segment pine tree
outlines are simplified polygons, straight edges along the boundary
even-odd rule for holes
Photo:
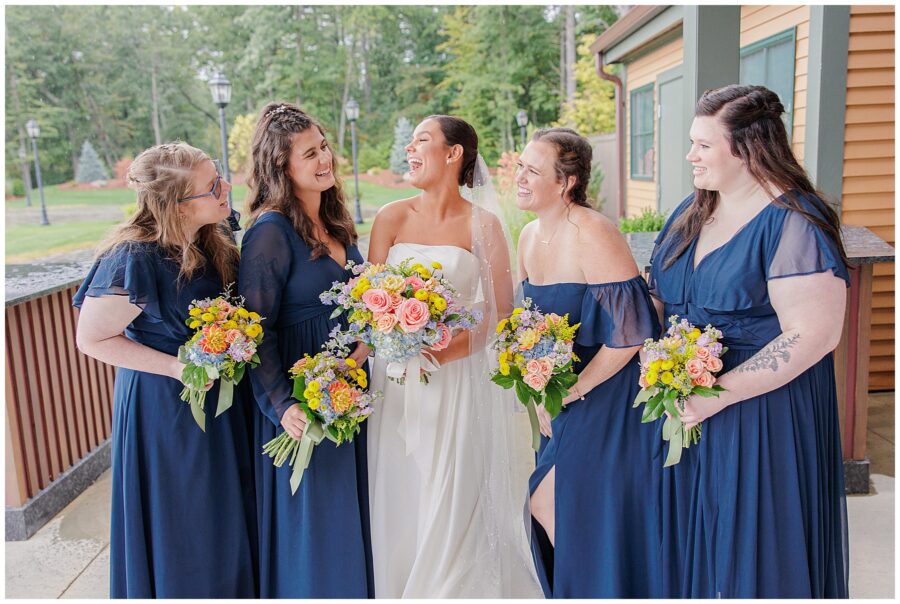
[[[413,131],[412,123],[405,117],[401,116],[397,121],[394,130],[394,142],[391,150],[390,159],[390,170],[396,174],[403,174],[409,170],[409,166],[406,159],[406,147],[412,139]]]
[[[108,176],[107,172],[101,160],[91,144],[86,140],[83,144],[76,174],[76,181],[80,183],[91,183],[100,180],[106,180]]]

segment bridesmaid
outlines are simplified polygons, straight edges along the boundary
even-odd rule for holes
[[[340,321],[329,318],[334,308],[320,303],[319,294],[351,276],[344,268],[348,260],[362,263],[352,219],[345,206],[342,188],[334,173],[336,162],[321,125],[299,108],[287,103],[269,103],[261,113],[252,143],[252,167],[248,206],[251,226],[243,237],[239,289],[250,307],[262,314],[265,337],[259,351],[262,363],[249,374],[257,406],[253,421],[260,556],[261,598],[365,598],[374,596],[368,511],[366,424],[352,442],[337,447],[327,439],[317,446],[296,495],[292,495],[289,484],[291,469],[288,464],[275,469],[271,459],[261,454],[263,445],[281,432],[280,427],[299,440],[305,427],[305,414],[291,397],[292,387],[287,370],[306,353],[314,356],[329,338],[329,332]],[[352,355],[361,365],[368,352],[362,345]]]
[[[236,277],[239,253],[223,223],[230,213],[226,195],[232,186],[219,175],[206,153],[184,143],[169,143],[150,148],[137,157],[128,171],[128,184],[137,191],[137,211],[99,247],[98,258],[75,297],[74,305],[80,309],[76,340],[80,351],[119,368],[115,377],[112,436],[112,499],[110,557],[110,598],[221,598],[254,597],[258,594],[255,565],[255,521],[252,496],[246,496],[252,486],[247,413],[237,388],[232,408],[215,418],[218,383],[207,394],[205,434],[197,427],[187,403],[180,400],[182,364],[176,357],[178,348],[193,334],[184,321],[191,300],[217,296]]]
[[[536,213],[538,218],[524,227],[519,240],[518,259],[525,297],[530,297],[541,311],[569,316],[570,324],[581,323],[575,343],[577,382],[563,402],[563,410],[553,421],[541,407],[538,414],[544,436],[530,483],[534,557],[547,598],[659,598],[659,555],[658,489],[661,466],[659,439],[652,428],[641,425],[641,410],[631,406],[638,391],[639,365],[637,353],[645,339],[658,337],[659,325],[645,282],[638,271],[626,241],[613,223],[591,208],[585,192],[590,178],[592,150],[587,140],[568,128],[538,129],[520,157],[516,176],[518,208]]]
[[[693,166],[695,192],[676,209],[658,238],[651,269],[652,292],[662,316],[678,314],[698,326],[710,324],[722,330],[727,351],[719,383],[727,390],[717,398],[690,397],[682,417],[689,426],[703,421],[701,444],[685,452],[694,470],[664,474],[667,491],[673,498],[663,508],[686,510],[687,517],[667,516],[664,521],[665,557],[672,562],[667,595],[679,597],[774,598],[848,598],[847,525],[832,351],[840,339],[849,280],[836,214],[823,200],[793,156],[781,117],[784,109],[776,94],[763,87],[733,85],[705,92],[697,104],[687,159]]]

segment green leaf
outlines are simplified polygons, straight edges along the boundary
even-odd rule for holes
[[[633,405],[633,407],[636,407],[643,403],[645,403],[652,398],[654,393],[651,389],[641,389],[635,398]]]
[[[678,394],[676,390],[670,390],[664,395],[663,402],[666,411],[668,411],[671,415],[676,417],[680,417],[680,414],[677,408],[675,403],[677,399],[677,394]]]
[[[523,405],[527,405],[532,398],[531,394],[528,392],[528,388],[523,382],[516,380],[514,383],[517,397]]]
[[[341,315],[344,311],[343,307],[340,306],[334,310],[330,316],[330,320],[336,318]]]
[[[562,410],[562,398],[557,391],[547,392],[546,391],[545,396],[544,408],[552,418],[556,418]]]
[[[498,373],[491,378],[494,383],[506,389],[513,388],[515,381],[512,377],[508,376],[504,376]]]
[[[293,379],[293,386],[292,397],[296,399],[301,401],[305,401],[305,396],[304,398],[303,393],[306,389],[306,384],[304,376],[298,376]]]
[[[569,389],[577,383],[578,379],[578,375],[571,373],[565,373],[557,375],[554,381],[558,380],[561,385],[567,389]]]
[[[235,384],[239,384],[242,379],[243,379],[246,368],[245,364],[241,364],[236,366],[234,371],[234,375],[232,380]]]
[[[718,397],[718,392],[722,390],[720,386],[720,390],[716,390],[715,387],[694,386],[692,390],[692,394],[694,394],[705,397]]]

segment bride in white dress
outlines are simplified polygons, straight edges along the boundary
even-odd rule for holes
[[[376,598],[488,598],[505,597],[542,598],[526,537],[523,512],[527,493],[528,436],[515,430],[515,401],[488,380],[492,357],[487,347],[498,318],[512,311],[513,288],[508,242],[496,213],[460,196],[460,185],[468,192],[488,190],[489,176],[477,151],[477,135],[467,122],[448,116],[431,116],[418,125],[407,149],[411,184],[423,190],[420,195],[386,205],[376,217],[370,240],[368,261],[394,263],[410,257],[427,266],[439,262],[442,275],[452,283],[464,307],[478,309],[485,315],[478,329],[456,333],[447,348],[422,358],[423,369],[432,369],[427,386],[408,373],[417,370],[418,362],[409,364],[405,386],[387,378],[385,362],[376,357],[372,371],[372,388],[385,392],[380,408],[368,419],[368,454],[372,544]]]

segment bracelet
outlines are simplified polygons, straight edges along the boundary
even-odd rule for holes
[[[577,386],[573,386],[572,390],[576,396],[577,397],[581,400],[585,400],[585,396],[582,394],[580,392],[577,388]]]

